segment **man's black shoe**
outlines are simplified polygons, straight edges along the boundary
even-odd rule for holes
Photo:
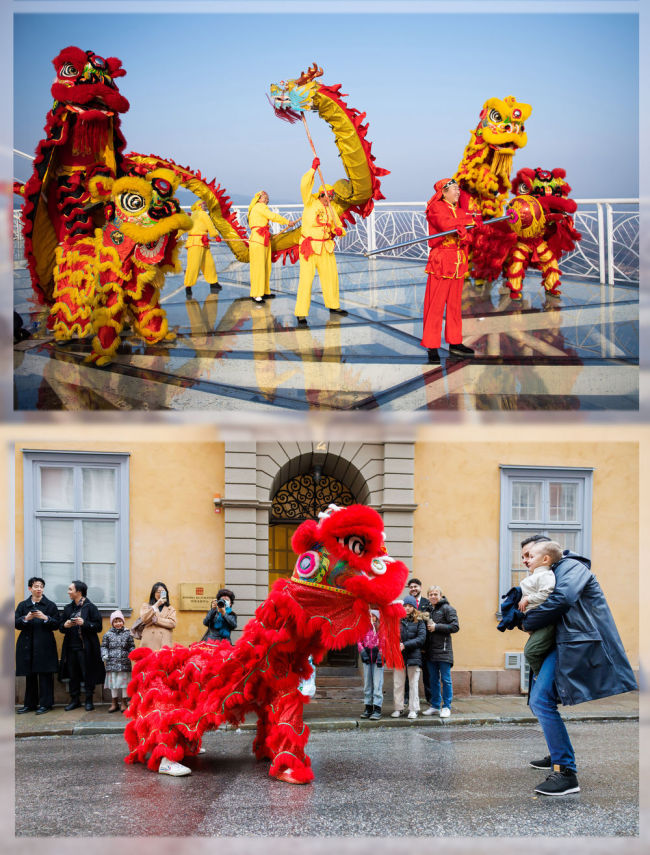
[[[307,318],[305,317],[298,317],[297,320],[298,325],[307,326]]]
[[[529,762],[529,766],[536,769],[545,770],[552,770],[551,756],[547,754],[547,756],[541,759],[537,760],[532,760]]]
[[[17,714],[23,714],[29,712],[36,711],[36,708],[27,706],[24,705],[17,710]]]
[[[42,706],[41,706],[36,710],[35,715],[40,715],[48,712],[51,711],[52,707]]]
[[[82,705],[81,704],[78,698],[74,699],[64,707],[65,712],[66,711],[70,711],[80,707]]]
[[[474,356],[474,350],[466,346],[461,343],[457,344],[449,344],[449,350],[452,354],[471,357]]]
[[[373,706],[371,705],[365,705],[365,707],[364,711],[360,716],[360,718],[367,719],[369,719],[373,711]]]
[[[330,315],[334,314],[336,315],[345,316],[349,315],[347,311],[341,308],[330,308]]]
[[[440,364],[440,357],[437,349],[433,348],[428,348],[428,358],[427,360],[429,364]]]
[[[535,792],[543,795],[552,796],[561,796],[570,794],[580,792],[580,788],[577,777],[574,771],[565,767],[561,767],[556,765],[553,772],[546,779],[546,780],[535,788]]]
[[[86,711],[93,711],[95,708],[92,699],[86,699],[85,706]]]

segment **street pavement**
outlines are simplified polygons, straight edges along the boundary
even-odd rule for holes
[[[163,852],[167,850],[160,838],[183,837],[273,838],[290,837],[390,838],[401,837],[612,838],[608,851],[617,851],[615,837],[634,838],[639,832],[639,728],[637,720],[570,721],[567,723],[578,759],[581,793],[559,799],[536,796],[533,789],[545,774],[528,766],[528,760],[547,753],[539,726],[523,723],[459,724],[452,721],[436,727],[417,722],[395,727],[314,729],[307,746],[317,780],[306,786],[290,786],[268,777],[268,764],[255,762],[251,752],[253,733],[249,730],[211,732],[204,738],[206,754],[186,760],[193,773],[185,778],[169,778],[123,762],[126,746],[120,734],[27,737],[16,740],[15,839],[38,837],[123,837],[156,836]]]

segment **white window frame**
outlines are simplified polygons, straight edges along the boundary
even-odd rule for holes
[[[132,611],[129,600],[130,580],[129,551],[129,471],[130,453],[108,453],[56,450],[39,450],[23,449],[24,521],[24,578],[25,596],[28,595],[27,582],[30,577],[42,575],[40,568],[40,555],[39,520],[57,519],[84,520],[113,520],[117,522],[116,545],[116,601],[111,603],[95,603],[103,617],[118,608],[128,617]],[[44,468],[55,467],[90,467],[111,469],[115,472],[116,484],[117,511],[39,510],[40,471]],[[83,579],[80,563],[79,544],[75,544],[75,559],[76,565],[71,578]],[[56,602],[62,608],[67,602]]]
[[[558,531],[564,529],[571,532],[578,531],[577,551],[587,557],[591,556],[593,485],[594,468],[580,467],[554,467],[511,465],[500,465],[500,522],[499,545],[499,580],[498,587],[497,614],[500,614],[501,598],[512,586],[511,547],[511,532],[519,530],[526,533],[532,530],[540,534],[547,534],[548,530]],[[518,480],[539,481],[544,484],[542,517],[541,521],[512,522],[510,518],[512,503],[512,486]],[[578,484],[578,505],[577,522],[564,523],[545,520],[548,491],[548,484],[551,480]]]

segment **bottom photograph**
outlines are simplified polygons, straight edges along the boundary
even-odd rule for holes
[[[543,428],[438,428],[380,441],[230,440],[210,426],[86,427],[16,427],[6,452],[14,499],[11,537],[15,566],[15,837],[161,836],[268,837],[498,837],[503,836],[634,837],[639,835],[639,441],[619,428],[581,428],[581,442],[541,441]],[[70,802],[88,806],[71,817]]]

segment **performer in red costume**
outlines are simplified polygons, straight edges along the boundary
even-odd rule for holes
[[[468,268],[468,250],[471,239],[465,226],[481,222],[480,212],[471,212],[459,206],[460,188],[453,178],[438,180],[434,186],[435,192],[427,204],[426,216],[430,234],[456,229],[456,233],[429,241],[430,251],[425,271],[428,275],[424,304],[423,334],[421,344],[428,349],[428,363],[440,363],[438,350],[440,346],[443,313],[446,309],[445,337],[451,354],[462,356],[473,356],[474,351],[462,344],[462,328],[461,301],[464,278]]]

